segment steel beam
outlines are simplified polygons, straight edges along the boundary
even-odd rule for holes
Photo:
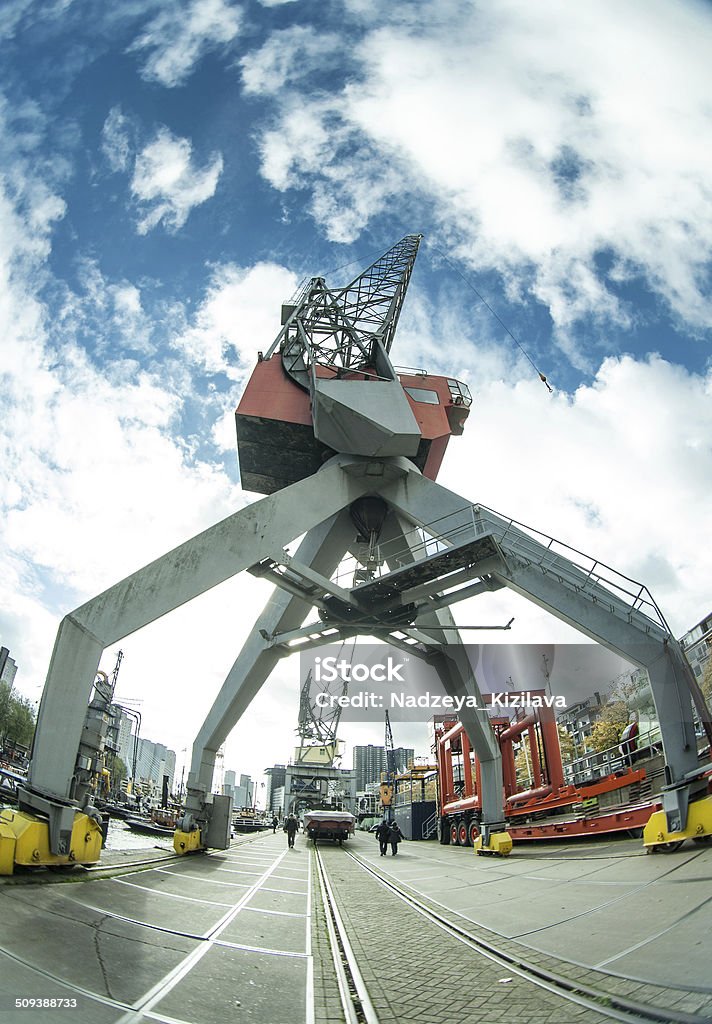
[[[415,623],[418,637],[429,643],[432,653],[425,655],[437,672],[446,693],[451,696],[473,696],[477,702],[477,709],[463,707],[458,714],[482,767],[482,784],[481,803],[483,824],[496,827],[504,823],[502,761],[500,749],[490,724],[482,696],[455,621],[448,607],[421,611]],[[384,545],[402,542],[402,547],[397,554],[401,563],[415,558],[402,549],[411,547],[407,533],[407,522],[402,515],[391,513],[386,519],[381,535]],[[403,489],[408,492],[408,506],[410,502],[411,478]],[[414,647],[413,654],[424,656]]]
[[[374,482],[383,483],[392,474],[402,475],[405,470],[400,459],[379,460],[337,455],[314,478],[302,480],[245,508],[174,549],[75,610],[60,625],[40,707],[27,789],[63,800],[80,800],[85,794],[75,792],[74,769],[89,698],[103,649],[233,576],[303,534],[374,488]],[[26,806],[31,806],[31,796],[26,797]]]

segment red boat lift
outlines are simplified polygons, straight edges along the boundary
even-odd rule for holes
[[[508,830],[513,840],[572,837],[642,829],[660,802],[651,797],[637,804],[627,799],[646,782],[646,768],[622,764],[619,769],[582,784],[566,782],[554,710],[550,706],[534,707],[522,718],[512,721],[505,717],[490,718],[502,755],[503,779]],[[445,721],[436,725],[435,740],[439,784],[438,805],[440,842],[473,846],[479,835],[481,777],[480,763],[473,750],[463,725],[455,721]],[[527,738],[533,782],[526,790],[519,785],[515,766],[515,747]],[[544,691],[527,691],[531,697],[544,697]]]

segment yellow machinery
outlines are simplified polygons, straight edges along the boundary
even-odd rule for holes
[[[49,823],[23,811],[5,807],[0,812],[0,875],[12,875],[15,866],[65,866],[77,864],[87,865],[99,862],[103,839],[101,827],[94,818],[82,813],[77,813],[74,818],[68,852],[64,854],[53,854],[50,848]]]
[[[663,809],[652,814],[643,832],[643,843],[649,853],[658,850],[671,851],[678,848],[688,838],[702,843],[712,840],[712,796],[707,796],[689,803],[685,827],[675,831],[669,830],[667,814]]]
[[[481,833],[475,843],[475,853],[478,855],[487,855],[504,857],[511,853],[513,843],[510,834],[505,831],[500,832],[491,832],[487,838]]]

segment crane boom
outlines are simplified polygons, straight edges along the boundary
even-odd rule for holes
[[[386,354],[390,351],[422,236],[408,234],[347,285],[338,289],[329,288],[323,276],[312,278],[291,302],[282,307],[283,327],[267,355],[267,359],[279,348],[285,370],[294,381],[306,390],[312,391],[310,376],[316,376],[315,365],[340,377],[350,373],[365,372],[372,376],[381,348]]]

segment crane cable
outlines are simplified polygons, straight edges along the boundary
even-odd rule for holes
[[[534,369],[542,383],[544,383],[550,393],[553,393],[553,389],[549,383],[547,378],[534,362],[517,338],[493,308],[487,301],[474,285],[465,275],[448,257],[440,248],[432,243],[429,242],[425,244],[432,247],[461,279],[466,283],[510,337]]]
[[[426,247],[430,247],[436,251],[449,266],[475,294],[486,308],[506,332],[530,364],[551,395],[553,389],[544,373],[538,367],[518,339],[490,304],[479,291],[468,277],[463,273],[437,245],[424,239]],[[323,275],[325,277],[359,263],[367,257],[360,257],[338,267],[332,268]],[[308,278],[304,278],[297,290],[299,292],[307,282]]]

